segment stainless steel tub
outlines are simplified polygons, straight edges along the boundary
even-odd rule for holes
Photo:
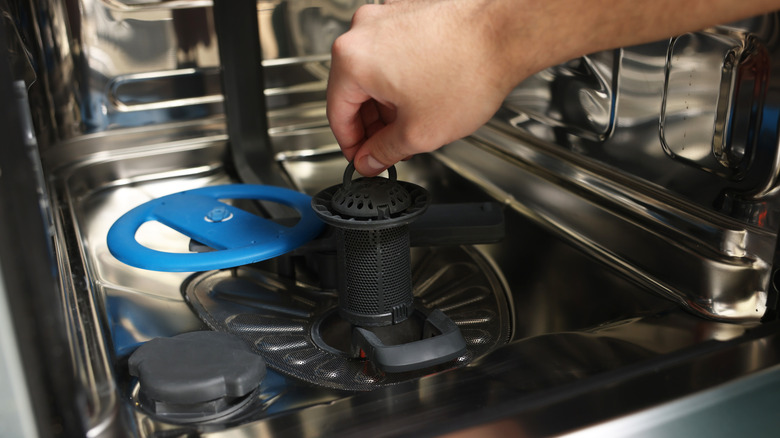
[[[78,3],[45,2],[20,8],[40,20],[18,32],[20,41],[40,41],[33,50],[47,67],[34,70],[23,107],[31,109],[25,129],[43,162],[41,192],[53,211],[50,234],[59,284],[49,294],[58,307],[74,393],[57,393],[88,436],[382,436],[498,433],[520,435],[598,433],[622,423],[631,432],[653,431],[670,419],[669,406],[685,402],[693,419],[714,411],[699,406],[702,397],[712,397],[716,406],[758,413],[778,397],[755,388],[776,388],[778,356],[774,254],[778,232],[776,186],[778,96],[773,72],[777,16],[771,15],[654,44],[591,55],[543,72],[518,87],[491,121],[472,136],[399,165],[399,177],[428,188],[435,203],[494,201],[503,206],[507,235],[501,242],[470,247],[506,288],[511,332],[506,344],[464,366],[364,392],[340,391],[313,386],[272,371],[262,387],[262,408],[232,421],[181,425],[148,414],[134,403],[135,384],[127,369],[127,356],[144,341],[206,328],[182,296],[182,285],[191,274],[150,272],[120,264],[107,250],[106,234],[112,222],[135,205],[179,190],[242,181],[235,169],[224,115],[210,2],[82,1]],[[326,125],[323,100],[330,40],[345,29],[358,2],[259,1],[270,140],[264,178],[288,179],[293,188],[311,194],[338,182],[345,164]],[[139,240],[160,249],[182,250],[189,240],[171,230],[151,225],[139,231]],[[693,108],[680,104],[691,88],[701,92]],[[690,64],[702,67],[696,77],[683,78]]]
[[[518,199],[496,198],[496,193],[468,180],[448,166],[447,152],[417,157],[399,167],[399,177],[425,186],[438,203],[497,200],[505,205],[507,236],[502,242],[478,247],[511,291],[512,335],[508,345],[466,367],[362,394],[316,388],[273,373],[266,383],[270,402],[248,422],[181,427],[149,416],[131,403],[133,385],[125,367],[128,355],[140,344],[155,337],[167,337],[205,327],[182,296],[182,284],[192,273],[167,273],[146,271],[124,265],[108,253],[105,238],[109,227],[119,216],[136,205],[162,195],[207,185],[235,182],[224,166],[225,138],[213,124],[131,132],[126,137],[98,135],[68,146],[89,151],[91,143],[111,140],[113,153],[93,152],[53,171],[53,194],[59,214],[60,233],[72,239],[61,241],[61,278],[83,281],[65,281],[66,300],[70,305],[71,348],[82,384],[89,389],[89,426],[93,433],[131,429],[143,437],[163,433],[266,433],[294,436],[427,433],[447,431],[493,418],[493,411],[518,416],[515,426],[530,432],[562,432],[715,384],[720,380],[704,376],[701,383],[664,386],[653,398],[637,395],[585,418],[563,422],[530,422],[528,416],[551,397],[562,398],[544,409],[544,415],[565,415],[578,397],[605,397],[595,383],[617,378],[616,388],[623,398],[635,382],[622,382],[628,372],[644,385],[661,384],[668,376],[658,372],[659,363],[685,367],[708,366],[706,352],[733,349],[749,351],[751,359],[741,353],[728,359],[725,374],[738,375],[769,366],[774,336],[758,341],[742,339],[750,326],[709,321],[696,316],[601,262],[525,217]],[[314,152],[279,155],[279,166],[289,172],[297,188],[311,194],[339,179],[345,163],[326,135],[322,144],[316,144],[317,137],[306,139]],[[182,251],[189,239],[159,225],[139,230],[138,241],[162,250]],[[704,357],[693,353],[702,348]]]

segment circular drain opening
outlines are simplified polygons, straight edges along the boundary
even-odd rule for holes
[[[455,361],[420,370],[395,373],[385,373],[372,366],[370,361],[353,358],[345,353],[351,340],[351,326],[338,318],[336,310],[338,298],[335,290],[323,290],[299,277],[297,281],[283,278],[253,266],[197,273],[182,286],[185,298],[203,321],[213,330],[231,333],[241,337],[265,359],[268,367],[288,376],[319,386],[341,390],[365,391],[414,379],[451,368],[463,366],[509,341],[511,334],[513,313],[508,303],[506,288],[482,254],[470,247],[412,248],[412,275],[415,306],[423,316],[436,309],[441,310],[458,326],[466,343],[466,353]]]

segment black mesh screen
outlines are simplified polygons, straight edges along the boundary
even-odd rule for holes
[[[345,285],[342,294],[340,306],[349,314],[358,316],[362,323],[371,322],[361,318],[392,314],[395,319],[404,319],[411,308],[413,301],[408,227],[404,225],[386,229],[368,230],[343,230],[342,249],[338,256],[343,258]]]

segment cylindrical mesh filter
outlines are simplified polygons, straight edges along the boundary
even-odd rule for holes
[[[379,326],[399,323],[404,320],[412,313],[413,301],[408,225],[400,225],[381,229],[364,230],[342,229],[337,252],[339,266],[344,274],[339,289],[339,305],[341,316],[356,325],[367,326]]]
[[[351,179],[355,168],[351,162],[346,168],[342,184],[330,187],[318,193],[312,200],[312,207],[321,219],[338,230],[337,256],[339,272],[339,315],[356,326],[383,326],[400,323],[408,318],[413,311],[413,301],[409,236],[408,225],[425,211],[429,203],[427,190],[414,184],[397,180],[397,176],[394,166],[388,169],[389,178],[377,177]]]

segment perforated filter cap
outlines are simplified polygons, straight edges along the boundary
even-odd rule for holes
[[[391,167],[389,179],[380,177],[362,178],[352,181],[351,176],[352,172],[348,172],[349,176],[345,175],[344,183],[334,195],[331,204],[332,210],[345,217],[386,219],[403,212],[411,206],[411,197],[408,191],[396,181],[395,167]]]
[[[393,165],[388,170],[389,178],[380,177],[360,178],[353,181],[354,166],[351,162],[346,168],[342,184],[334,185],[323,190],[314,196],[311,203],[313,210],[326,223],[342,229],[380,229],[410,223],[426,210],[430,202],[430,197],[425,189],[413,183],[397,180],[397,173]]]

